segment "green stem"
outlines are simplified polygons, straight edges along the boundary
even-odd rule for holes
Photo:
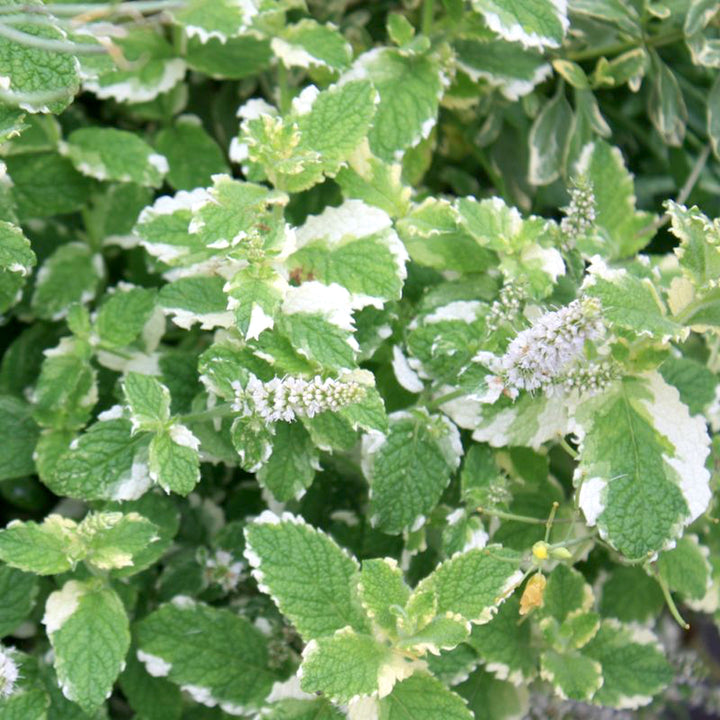
[[[424,0],[422,11],[421,24],[421,33],[427,36],[431,34],[434,16],[434,0]]]
[[[681,615],[673,599],[666,581],[665,580],[655,568],[654,575],[663,593],[666,603],[671,614],[676,621],[684,630],[688,630],[690,626]]]
[[[183,423],[206,422],[214,419],[227,417],[237,413],[238,411],[234,409],[232,403],[225,403],[208,410],[180,415],[178,419]]]
[[[548,520],[519,515],[499,510],[480,507],[476,509],[478,514],[482,514],[501,519],[525,523],[527,524],[546,525]],[[564,523],[572,522],[572,519],[560,519],[553,522]]]
[[[182,8],[186,4],[181,0],[139,0],[131,2],[111,3],[105,5],[101,5],[90,3],[62,3],[41,5],[35,4],[0,6],[0,14],[21,13],[35,13],[39,14],[75,16],[85,14],[91,14],[97,17],[121,14],[134,15],[157,12],[165,10]]]
[[[290,111],[292,100],[292,95],[290,91],[288,70],[282,62],[283,61],[278,61],[277,72],[277,84],[279,91],[279,106],[281,114],[285,115]]]
[[[614,56],[641,46],[650,47],[658,47],[676,42],[684,37],[684,33],[680,30],[674,30],[667,33],[642,39],[643,38],[634,38],[631,40],[613,43],[604,46],[596,47],[591,47],[581,51],[567,53],[565,58],[576,62],[594,59],[604,56]]]
[[[577,460],[579,458],[579,454],[567,441],[563,436],[559,443],[562,448],[568,453],[573,460]]]
[[[105,47],[100,45],[83,44],[79,44],[62,40],[56,40],[32,35],[15,29],[2,24],[0,24],[0,36],[24,46],[41,50],[78,55],[104,54],[108,52]]]
[[[438,397],[426,404],[427,409],[432,410],[440,408],[445,403],[450,401],[467,395],[469,393],[465,390],[459,389]]]
[[[545,524],[546,529],[544,539],[546,543],[549,541],[550,535],[555,518],[559,505],[558,501],[554,501],[549,516]]]

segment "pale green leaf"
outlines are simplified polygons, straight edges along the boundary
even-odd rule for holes
[[[35,464],[33,460],[33,454],[39,435],[39,430],[31,415],[31,408],[26,403],[19,399],[11,396],[0,396],[0,432],[4,438],[12,438],[12,442],[4,442],[0,451],[0,481],[21,477],[32,474],[35,470]]]
[[[580,244],[581,251],[588,256],[598,253],[608,260],[621,259],[631,256],[647,244],[654,232],[652,225],[655,219],[652,214],[636,210],[633,177],[627,170],[620,150],[598,140],[584,148],[575,169],[577,174],[586,177],[592,187],[595,203],[597,237]]]
[[[482,14],[489,28],[508,41],[521,43],[524,47],[549,48],[560,47],[569,23],[565,4],[551,0],[471,0],[474,10]]]
[[[576,414],[582,439],[576,481],[580,481],[579,502],[589,525],[598,525],[601,536],[629,558],[641,558],[664,548],[682,532],[682,528],[704,512],[710,500],[709,474],[704,465],[710,447],[704,418],[691,418],[686,406],[681,403],[676,389],[666,383],[658,373],[649,373],[641,378],[624,380],[613,387],[612,391],[584,403]]]
[[[186,599],[161,606],[137,625],[138,656],[154,676],[165,676],[186,691],[200,703],[212,706],[219,704],[228,708],[258,706],[268,694],[277,675],[268,666],[268,651],[266,637],[246,619],[227,609],[219,609]]]
[[[462,450],[457,428],[443,416],[431,416],[419,412],[414,414],[403,412],[390,416],[390,428],[386,435],[376,432],[367,435],[363,440],[363,471],[371,486],[371,517],[373,524],[387,533],[397,534],[412,527],[433,510],[450,480],[452,472],[458,467]]]
[[[130,421],[120,419],[95,423],[72,444],[70,448],[59,457],[51,477],[46,482],[55,493],[63,496],[88,500],[111,499],[137,499],[152,485],[147,464],[147,440],[140,436],[132,437]]]
[[[712,568],[709,561],[709,549],[700,544],[697,535],[688,535],[679,539],[675,548],[661,553],[657,562],[657,570],[671,591],[676,592],[683,597],[692,601],[698,601],[703,599],[707,593],[711,583]]]
[[[154,144],[158,152],[167,159],[169,166],[167,181],[175,190],[191,190],[197,187],[205,187],[211,184],[211,175],[219,173],[227,173],[229,169],[223,153],[215,141],[204,129],[199,118],[193,115],[182,115],[175,120],[173,125],[160,131],[155,139]]]
[[[396,561],[390,558],[372,559],[363,561],[358,587],[359,595],[363,608],[375,624],[387,631],[394,631],[397,623],[397,615],[393,610],[393,606],[404,608],[410,596],[410,588],[405,584],[402,571],[398,566]]]
[[[55,654],[54,666],[64,695],[90,713],[104,703],[124,665],[125,657],[130,645],[129,622],[122,602],[114,591],[95,580],[83,582],[70,580],[59,590],[52,593],[48,598],[43,620]]]
[[[360,634],[348,627],[339,630],[332,636],[319,638],[310,642],[303,653],[301,688],[308,693],[319,692],[327,696],[335,703],[346,703],[357,695],[369,695],[378,691],[383,666],[390,661],[392,654],[390,648],[368,635]]]
[[[200,480],[200,465],[198,453],[199,441],[187,428],[179,424],[171,425],[170,430],[163,430],[155,434],[150,442],[148,464],[150,478],[167,492],[171,491],[184,496],[188,495]]]
[[[490,622],[504,600],[511,594],[522,578],[522,573],[519,569],[519,558],[517,554],[503,549],[498,546],[491,546],[484,549],[475,549],[458,554],[442,563],[418,585],[413,595],[431,590],[437,598],[437,613],[457,613],[474,624],[482,624]]]
[[[341,72],[348,67],[352,59],[352,48],[339,31],[330,24],[322,25],[311,19],[304,19],[297,23],[286,26],[283,31],[272,39],[271,46],[277,58],[287,67],[298,67],[305,68],[322,67]]]
[[[336,370],[347,369],[355,367],[355,342],[351,333],[326,320],[322,315],[298,312],[282,317],[278,324],[298,352],[330,370]]]
[[[604,621],[598,634],[583,650],[583,654],[599,662],[602,667],[603,684],[593,699],[596,704],[623,709],[635,709],[649,703],[655,695],[670,683],[673,673],[663,651],[659,646],[653,635],[648,631],[624,629],[616,621]]]
[[[27,277],[36,263],[36,257],[30,246],[30,242],[23,233],[21,228],[9,222],[0,221],[0,313],[3,313],[19,301]]]
[[[300,518],[287,514],[280,518],[267,511],[246,529],[246,556],[254,569],[253,574],[261,590],[270,595],[280,610],[295,626],[300,634],[307,640],[328,635],[348,625],[361,632],[365,628],[366,622],[354,591],[357,580],[358,564],[328,536],[304,523]]]
[[[518,687],[509,682],[499,680],[480,668],[472,674],[468,679],[455,688],[457,693],[467,699],[469,708],[473,713],[475,720],[511,720],[525,715],[528,709],[528,694],[526,688],[522,686]]]
[[[526,684],[536,676],[538,671],[538,652],[531,642],[531,627],[529,622],[520,622],[519,607],[519,598],[511,597],[501,605],[496,615],[488,624],[474,626],[469,643],[475,649],[487,670],[500,680],[506,680],[515,685]]]
[[[635,566],[625,566],[617,565],[611,569],[608,576],[602,586],[600,596],[600,610],[605,617],[615,618],[623,622],[635,622],[644,623],[659,615],[665,603],[661,589],[656,579],[650,577],[643,568]]]
[[[541,657],[541,676],[553,685],[555,691],[560,697],[578,701],[587,702],[592,698],[603,683],[602,668],[598,662],[577,652],[569,651],[561,653],[549,649]]]
[[[3,563],[0,567],[0,595],[4,599],[0,609],[0,638],[12,633],[30,614],[34,606],[36,597],[38,593],[38,579],[34,574],[22,572]],[[0,538],[0,548],[3,542]]]
[[[563,157],[563,151],[572,120],[572,110],[564,94],[563,88],[555,96],[549,99],[535,119],[529,134],[529,158],[528,179],[533,185],[540,186],[547,185],[557,179],[562,171]]]
[[[100,307],[95,324],[96,330],[103,344],[115,347],[123,347],[133,342],[141,333],[152,314],[155,307],[157,294],[154,290],[138,287],[134,287],[127,289],[118,289],[106,298]]]
[[[104,266],[101,256],[93,253],[90,247],[80,242],[72,242],[60,246],[47,258],[37,273],[34,293],[32,299],[32,306],[37,316],[44,319],[59,320],[66,316],[70,305],[77,302],[84,304],[92,300],[104,275]]]
[[[376,48],[360,56],[349,71],[349,77],[369,78],[381,98],[368,136],[371,151],[382,160],[391,161],[398,159],[410,148],[415,146],[429,134],[436,121],[439,100],[443,91],[445,79],[439,66],[434,59],[423,55],[405,54],[399,50],[391,48]]]
[[[422,674],[416,674],[395,685],[391,694],[379,701],[379,709],[378,720],[472,720],[473,716],[463,699],[448,689],[440,682],[431,676]]]
[[[134,431],[141,430],[151,430],[162,427],[168,420],[170,416],[170,394],[168,389],[158,380],[154,377],[130,371],[125,377],[123,383],[123,392],[131,417]]]
[[[179,687],[160,677],[154,677],[149,674],[141,662],[137,658],[132,649],[127,658],[125,669],[119,678],[119,685],[129,704],[143,720],[179,720],[182,712],[183,701]]]

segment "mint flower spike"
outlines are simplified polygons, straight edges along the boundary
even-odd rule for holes
[[[565,216],[561,222],[560,228],[567,240],[571,242],[588,234],[594,226],[596,218],[596,203],[592,183],[584,177],[580,177],[573,180],[573,186],[569,188],[570,202],[568,206],[563,209]]]
[[[270,422],[283,421],[292,423],[298,416],[311,418],[318,414],[329,410],[334,411],[353,403],[358,402],[364,397],[365,391],[361,384],[352,380],[338,380],[316,376],[310,380],[291,377],[280,378],[276,377],[268,382],[262,382],[252,374],[245,389],[238,383],[234,384],[236,395],[234,409],[247,415],[255,414]]]
[[[531,327],[521,332],[512,340],[506,352],[495,364],[494,370],[503,378],[505,388],[515,397],[521,391],[549,390],[556,382],[564,380],[567,372],[583,355],[586,341],[596,341],[604,336],[604,326],[601,316],[599,302],[593,298],[584,298],[573,302],[557,311],[547,312],[534,321]]]
[[[0,698],[6,698],[11,696],[15,690],[16,683],[19,677],[19,671],[17,665],[12,656],[10,651],[0,645]]]

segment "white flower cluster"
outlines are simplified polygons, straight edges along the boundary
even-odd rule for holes
[[[594,297],[575,301],[557,311],[547,312],[534,321],[531,327],[521,332],[514,338],[501,358],[494,357],[488,353],[479,353],[475,359],[489,367],[498,376],[489,380],[488,384],[494,397],[486,400],[495,400],[502,390],[514,398],[520,390],[533,391],[540,389],[553,391],[553,386],[566,380],[569,370],[582,356],[586,341],[601,339],[605,330],[600,313],[600,304]]]
[[[498,299],[494,301],[486,318],[486,325],[489,332],[496,332],[502,324],[511,323],[515,320],[520,312],[522,304],[527,298],[527,293],[526,288],[521,284],[514,283],[504,285],[500,291]]]
[[[266,384],[255,377],[251,376],[244,391],[239,383],[235,383],[236,397],[234,409],[247,415],[255,414],[270,422],[282,421],[291,422],[297,418],[303,416],[311,418],[325,411],[334,411],[363,399],[365,392],[364,387],[355,381],[345,381],[317,376],[310,380],[290,377],[274,378]]]
[[[16,663],[11,655],[10,651],[0,646],[0,698],[8,697],[14,693],[15,685],[19,677],[19,671]]]
[[[210,583],[216,583],[220,585],[225,592],[230,592],[235,589],[240,581],[246,577],[245,568],[245,564],[241,561],[236,561],[232,554],[224,550],[217,550],[214,555],[207,558],[204,563],[204,572],[206,580]]]
[[[608,361],[601,362],[591,362],[586,365],[580,364],[570,368],[559,380],[558,384],[547,389],[548,395],[552,395],[552,388],[562,387],[569,392],[576,391],[588,395],[595,395],[605,390],[619,376],[617,367]]]
[[[569,241],[573,241],[588,234],[594,225],[596,217],[595,206],[595,198],[592,185],[587,179],[581,177],[575,180],[570,190],[570,204],[564,209],[565,215],[560,226],[561,230]]]

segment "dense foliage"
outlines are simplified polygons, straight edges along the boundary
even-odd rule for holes
[[[720,111],[720,12],[711,0],[180,0],[40,5],[0,0],[0,311],[4,320],[0,372],[0,720],[214,720],[235,716],[273,720],[502,720],[512,718],[688,717],[693,708],[720,713],[719,666],[710,641],[720,619],[720,528],[715,519],[720,459],[720,280]]]

